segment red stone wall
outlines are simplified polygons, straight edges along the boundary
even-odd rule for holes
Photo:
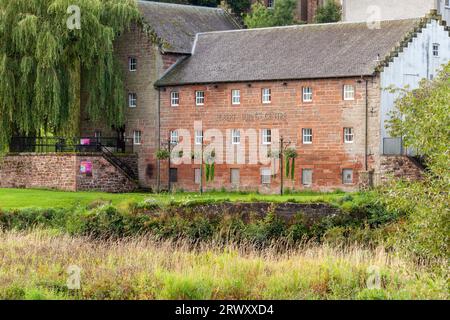
[[[57,189],[71,191],[76,191],[76,179],[75,175],[76,165],[76,157],[71,154],[63,154],[56,156],[53,154],[36,154],[31,153],[27,154],[8,155],[0,159],[0,187],[17,188],[40,188]]]
[[[129,192],[136,189],[137,185],[133,182],[118,169],[100,155],[92,154],[59,154],[51,153],[47,154],[26,153],[22,154],[12,154],[6,156],[0,160],[0,187],[5,188],[36,188],[55,189],[69,191],[89,191],[94,190],[108,192]],[[92,176],[87,176],[80,173],[80,167],[81,161],[90,161],[92,164]],[[136,160],[130,159],[127,161],[131,163]]]
[[[222,139],[224,146],[230,143],[226,129],[241,129],[241,144],[245,143],[242,130],[255,129],[260,139],[260,129],[279,130],[280,134],[295,147],[299,155],[296,160],[295,181],[285,178],[285,188],[305,189],[301,182],[301,169],[313,168],[313,184],[311,188],[317,190],[329,190],[333,189],[356,190],[358,183],[358,172],[365,169],[365,82],[358,78],[347,79],[331,79],[304,81],[235,83],[211,85],[192,85],[175,88],[168,88],[161,92],[161,138],[168,139],[170,130],[181,129],[188,129],[192,140],[194,139],[194,121],[202,121],[203,131],[210,129],[219,129],[223,135]],[[233,188],[230,182],[230,168],[240,168],[240,189],[254,190],[258,189],[262,192],[278,192],[280,183],[280,174],[275,175],[270,186],[263,186],[261,182],[260,169],[267,166],[259,162],[255,164],[216,164],[215,181],[204,183],[207,189]],[[178,169],[178,182],[173,184],[174,187],[189,190],[198,190],[199,186],[194,183],[194,168],[200,166],[193,164],[173,165]],[[378,81],[368,81],[369,103],[377,103],[379,95]],[[355,101],[343,101],[343,84],[355,85],[356,95]],[[354,143],[346,145],[343,141],[343,127],[354,127]],[[302,144],[302,128],[313,128],[313,144]],[[305,85],[313,88],[313,102],[302,102],[302,89]],[[353,169],[353,184],[342,184],[342,172],[344,168]],[[271,88],[272,102],[268,105],[262,104],[261,97],[262,88]],[[195,106],[195,90],[205,90],[205,106]],[[173,89],[180,92],[180,106],[170,107],[170,93]],[[239,89],[241,93],[241,105],[231,105],[231,89]],[[163,185],[167,186],[167,161],[162,161],[161,178]],[[374,139],[369,146],[370,150],[377,150],[378,140]],[[376,117],[369,121],[370,126],[377,126]],[[374,105],[370,108],[376,113],[378,105]],[[246,142],[247,149],[246,158],[248,158],[250,150]],[[274,140],[273,147],[278,144]]]

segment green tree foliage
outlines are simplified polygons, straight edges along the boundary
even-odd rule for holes
[[[316,23],[331,23],[340,21],[342,17],[342,6],[333,0],[328,0],[325,5],[322,6],[317,9],[316,14],[314,19]]]
[[[420,154],[425,156],[427,171],[423,180],[416,182],[397,181],[385,189],[384,194],[390,206],[395,209],[405,211],[408,215],[408,220],[405,226],[402,240],[409,250],[419,257],[424,259],[449,258],[450,214],[450,105],[450,64],[448,64],[434,81],[423,80],[418,89],[410,92],[404,91],[401,99],[397,101],[396,108],[388,125],[392,136],[403,137],[406,146],[415,150]]]
[[[251,6],[251,4],[250,0],[225,0],[226,4],[231,8],[232,12],[238,16],[240,16],[245,13],[248,12]]]
[[[275,2],[275,8],[268,8],[260,2],[253,4],[251,8],[251,12],[244,17],[244,24],[249,28],[260,28],[265,27],[284,26],[296,24],[300,22],[296,20],[294,15],[297,4],[297,0],[279,0]]]
[[[139,13],[134,0],[0,0],[0,147],[5,148],[8,144],[11,136],[15,134],[33,135],[42,131],[56,133],[76,132],[80,110],[80,89],[86,89],[86,110],[90,119],[103,119],[111,125],[121,125],[125,100],[119,64],[113,57],[113,42],[117,34],[129,26],[132,21],[138,21]],[[67,22],[69,18],[73,22],[75,12],[69,9],[76,5],[80,10],[80,28],[69,28]]]

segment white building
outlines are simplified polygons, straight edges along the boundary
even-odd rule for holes
[[[450,0],[341,0],[343,8],[343,21],[350,21],[383,20],[394,20],[421,17],[423,17],[433,9],[442,15],[444,21],[450,21]]]

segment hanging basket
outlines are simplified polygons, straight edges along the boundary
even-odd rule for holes
[[[160,149],[156,152],[156,156],[158,160],[164,160],[169,159],[170,155],[169,151],[168,150]]]

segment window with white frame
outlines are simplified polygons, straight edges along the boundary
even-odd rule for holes
[[[271,143],[271,129],[262,129],[262,144],[265,145],[270,145]]]
[[[202,145],[203,141],[203,131],[201,130],[195,130],[195,144],[198,145]]]
[[[236,186],[240,184],[240,169],[233,168],[231,169],[230,170],[230,181],[233,186]]]
[[[305,186],[311,186],[312,184],[312,169],[302,169],[302,185]]]
[[[129,93],[128,96],[128,104],[130,108],[136,108],[137,106],[137,94],[135,93]]]
[[[450,0],[445,0],[445,6],[446,8],[450,8]]]
[[[239,105],[240,103],[240,90],[238,90],[234,89],[233,91],[232,89],[232,104],[235,105]]]
[[[268,0],[268,4],[267,7],[273,9],[274,8],[275,0]]]
[[[94,132],[94,137],[97,138],[101,138],[102,134],[100,130],[99,132],[98,130]]]
[[[344,130],[344,142],[347,143],[353,143],[354,141],[354,131],[352,127],[345,127]]]
[[[303,87],[303,102],[312,102],[313,98],[313,91],[311,87]]]
[[[354,100],[355,98],[355,89],[353,85],[344,85],[343,90],[343,94],[344,100]]]
[[[140,145],[142,141],[141,139],[142,137],[141,131],[137,130],[133,132],[133,143],[136,145]]]
[[[433,56],[435,57],[439,57],[439,49],[440,45],[437,43],[433,43],[432,52],[433,50]]]
[[[137,59],[134,57],[129,57],[129,61],[128,59],[129,65],[129,71],[133,72],[137,70]]]
[[[271,103],[271,89],[267,88],[263,88],[262,91],[262,103],[267,104]]]
[[[177,91],[172,91],[171,94],[171,106],[179,106],[179,92]]]
[[[174,130],[170,132],[170,142],[173,146],[174,145],[178,144],[179,140],[178,131]]]
[[[352,184],[353,182],[353,170],[351,169],[343,169],[342,174],[343,185],[344,184]]]
[[[264,184],[269,184],[271,183],[271,179],[272,173],[270,168],[264,168],[262,169],[261,170],[261,183]]]
[[[234,145],[240,144],[240,130],[236,129],[233,129],[231,132],[231,138],[232,144],[236,144]]]
[[[204,91],[197,91],[195,92],[196,98],[196,105],[199,106],[204,105],[205,98]]]
[[[312,129],[310,128],[303,128],[302,131],[302,138],[303,144],[312,144],[312,137],[313,139]]]
[[[201,169],[199,168],[195,168],[194,171],[194,183],[196,184],[200,184],[201,182]]]

